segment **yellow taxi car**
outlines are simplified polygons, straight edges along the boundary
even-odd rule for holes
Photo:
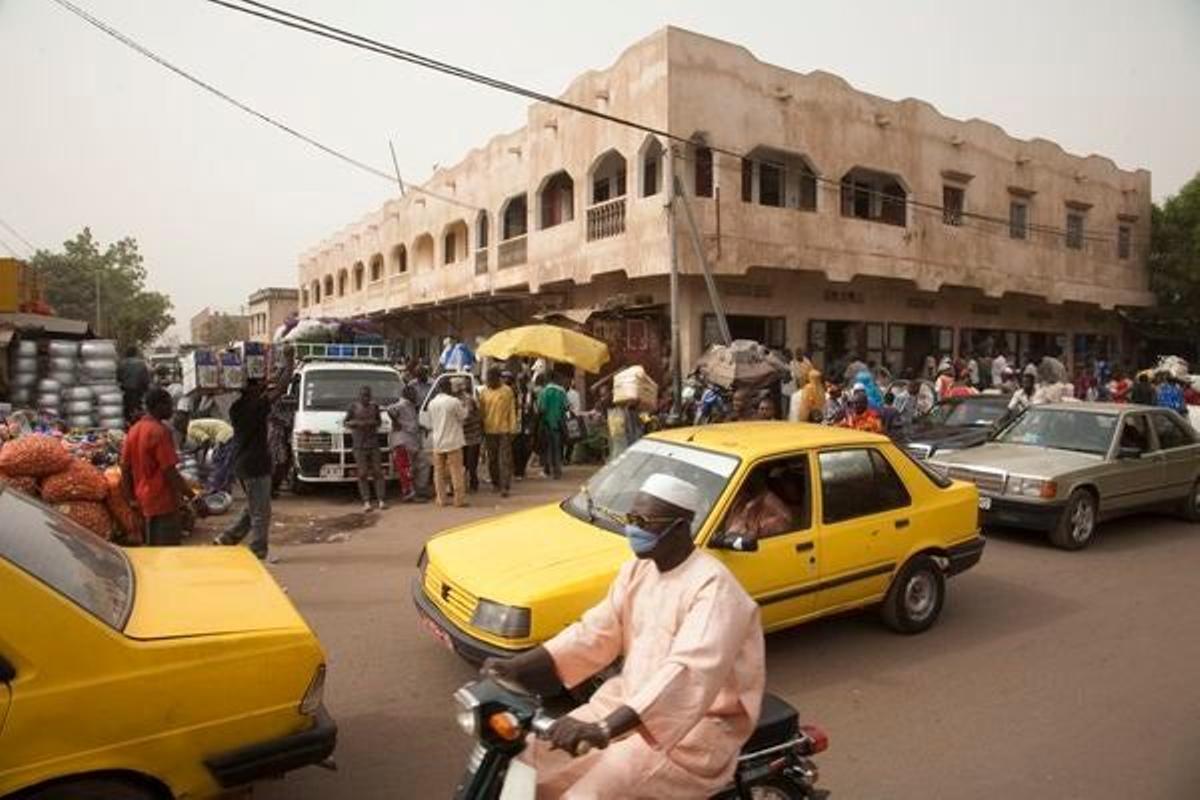
[[[0,485],[0,744],[0,797],[27,800],[156,800],[211,797],[251,781],[328,760],[335,746],[336,726],[323,707],[324,657],[320,643],[273,579],[246,548],[144,548],[121,550],[32,499]]]
[[[884,437],[845,429],[780,422],[750,422],[671,430],[646,437],[595,474],[579,492],[565,501],[441,532],[426,543],[411,590],[423,626],[444,644],[472,662],[529,648],[557,634],[602,597],[621,563],[632,557],[620,524],[644,478],[662,472],[695,484],[704,500],[692,523],[695,542],[724,563],[760,605],[763,624],[768,632],[850,609],[880,604],[884,621],[897,632],[914,633],[927,629],[937,619],[944,601],[945,579],[978,563],[985,544],[979,530],[978,492],[973,484],[948,480],[918,463]],[[790,518],[757,538],[735,531],[742,508],[768,491],[788,506]]]

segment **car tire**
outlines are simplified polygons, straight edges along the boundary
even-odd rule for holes
[[[926,555],[918,555],[908,561],[895,577],[884,600],[881,610],[882,620],[893,631],[908,635],[920,633],[930,628],[939,617],[945,598],[945,578],[942,570],[932,558]]]
[[[58,782],[19,796],[22,800],[165,800],[165,795],[139,783],[118,778],[101,778],[97,777]]]
[[[1200,478],[1193,485],[1188,496],[1183,500],[1183,517],[1187,520],[1194,523],[1200,523]]]
[[[1070,496],[1056,525],[1049,533],[1049,540],[1056,547],[1067,550],[1079,550],[1089,545],[1094,537],[1097,518],[1098,505],[1096,497],[1091,491],[1084,489],[1077,489]]]
[[[289,472],[289,478],[288,483],[291,493],[296,496],[303,496],[312,494],[313,490],[312,485],[300,479],[296,468],[292,467]]]

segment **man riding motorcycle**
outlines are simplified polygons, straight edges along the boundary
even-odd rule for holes
[[[535,741],[521,757],[538,770],[538,796],[573,798],[660,798],[709,797],[731,782],[740,749],[754,730],[762,702],[765,678],[763,637],[757,605],[722,564],[693,546],[692,522],[701,502],[696,487],[671,475],[654,474],[642,484],[625,519],[625,533],[637,558],[623,564],[605,599],[584,614],[581,620],[538,648],[511,659],[486,661],[485,671],[533,685],[577,686],[620,658],[624,660],[620,673],[604,682],[588,703],[553,723],[548,742]]]

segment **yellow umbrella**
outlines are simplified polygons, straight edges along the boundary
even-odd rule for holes
[[[534,324],[504,330],[494,335],[479,346],[476,354],[502,360],[515,356],[545,358],[553,361],[571,364],[588,372],[597,373],[610,358],[608,348],[605,343],[588,336],[563,327],[545,324]]]

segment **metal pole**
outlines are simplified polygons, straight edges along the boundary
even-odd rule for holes
[[[691,240],[698,260],[701,265],[707,289],[717,322],[720,336],[725,345],[730,345],[732,341],[723,305],[703,248],[698,229],[691,211],[690,206],[680,187],[677,192],[689,230]],[[679,178],[674,178],[677,183]]]
[[[398,162],[392,141],[389,138],[389,147],[391,154],[401,197],[405,196],[405,187],[398,166]]]
[[[680,418],[682,410],[682,370],[679,297],[679,275],[678,252],[676,237],[675,208],[678,197],[678,180],[675,175],[675,146],[670,144],[667,153],[670,180],[666,206],[667,223],[670,251],[670,330],[671,362],[673,397],[671,413],[672,422]]]

